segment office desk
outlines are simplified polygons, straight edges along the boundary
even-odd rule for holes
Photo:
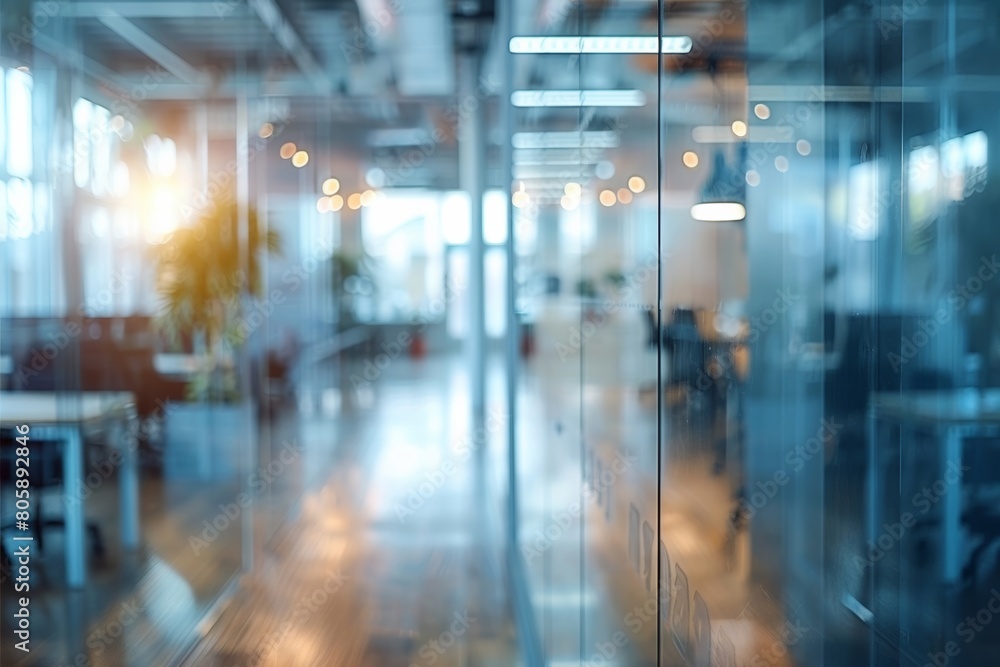
[[[124,547],[130,549],[139,546],[139,498],[135,430],[129,428],[137,418],[133,396],[128,392],[91,392],[69,393],[43,392],[0,392],[0,427],[11,428],[25,423],[30,427],[29,438],[58,440],[62,442],[64,486],[63,499],[65,514],[67,585],[76,588],[82,587],[86,580],[85,516],[84,469],[83,447],[81,428],[106,421],[111,427],[108,433],[109,445],[119,450],[122,456],[118,482],[120,502],[121,540]],[[40,511],[37,498],[32,506],[35,512]]]
[[[193,354],[173,353],[156,353],[153,358],[154,367],[157,372],[165,376],[189,377],[207,366],[208,359]]]
[[[881,423],[896,422],[902,425],[915,425],[938,435],[939,459],[942,473],[951,464],[962,466],[962,440],[967,437],[997,437],[1000,433],[1000,389],[990,389],[980,392],[978,400],[970,401],[963,390],[933,391],[919,391],[874,394],[870,405],[869,462],[872,473],[869,480],[869,539],[873,539],[879,528],[877,513],[877,485],[881,477],[881,463],[878,456],[878,430]],[[958,584],[961,575],[963,548],[961,533],[962,501],[962,481],[948,485],[942,498],[942,537],[943,541],[942,580],[946,585]]]

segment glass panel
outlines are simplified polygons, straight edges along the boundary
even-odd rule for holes
[[[32,121],[32,92],[33,80],[30,74],[14,69],[6,71],[6,116],[7,138],[6,169],[8,173],[15,176],[26,177],[31,175],[33,162]]]
[[[81,98],[76,101],[73,108],[74,144],[73,150],[74,158],[74,176],[77,187],[84,188],[90,188],[92,119],[93,115],[93,105],[90,101]]]
[[[519,531],[542,649],[549,660],[582,660],[593,646],[606,659],[647,665],[656,654],[661,664],[897,664],[904,659],[941,664],[962,614],[976,610],[975,582],[993,581],[995,564],[965,541],[969,530],[986,546],[998,533],[980,502],[994,474],[958,484],[955,460],[970,456],[996,470],[982,443],[996,437],[983,401],[993,383],[990,234],[976,217],[988,206],[991,121],[984,116],[992,90],[986,83],[978,22],[997,13],[984,4],[939,0],[908,9],[884,1],[860,13],[852,2],[720,3],[689,14],[660,2],[660,17],[567,5],[561,12],[527,12],[539,21],[515,20],[514,74],[513,118],[512,137],[517,296],[512,297],[539,358],[522,360],[519,409]],[[571,519],[561,528],[572,540],[551,546],[540,531],[568,478],[578,473],[594,487],[595,508],[585,504],[582,538]],[[659,20],[665,35],[690,36],[690,51],[658,58],[622,35],[659,35]],[[601,488],[614,450],[638,458],[623,487]],[[633,614],[655,590],[659,642]],[[555,307],[562,294],[575,294],[578,308],[561,321]],[[613,132],[570,137],[557,131]],[[622,647],[608,642],[619,626]],[[600,611],[586,604],[596,590]]]
[[[6,96],[5,71],[3,67],[0,67],[0,127],[4,128],[8,126],[7,121]],[[0,167],[6,168],[6,155],[7,131],[0,131]]]

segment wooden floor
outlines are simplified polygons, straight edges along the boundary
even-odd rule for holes
[[[183,483],[147,471],[141,484],[142,549],[131,554],[118,548],[116,481],[110,477],[87,502],[87,516],[100,524],[109,552],[90,561],[88,586],[79,592],[64,589],[61,531],[49,532],[44,556],[32,564],[32,653],[24,655],[10,643],[13,594],[10,581],[3,582],[2,665],[101,665],[154,667],[160,665],[514,665],[514,639],[495,544],[484,538],[481,487],[473,484],[473,460],[452,468],[412,515],[401,517],[396,509],[449,459],[469,430],[467,396],[453,363],[427,362],[423,364],[399,363],[365,391],[353,392],[322,384],[306,389],[299,403],[261,427],[260,467],[279,459],[283,445],[292,442],[301,450],[253,499],[252,572],[241,575],[243,536],[236,520],[196,554],[190,542],[240,494],[238,479]],[[51,499],[53,514],[59,511],[59,496]],[[350,387],[347,372],[336,379]]]
[[[472,459],[459,466],[453,449],[465,437],[465,398],[458,388],[440,382],[443,374],[424,368],[440,381],[437,391],[416,378],[397,377],[376,391],[364,421],[341,444],[332,472],[323,484],[307,493],[295,518],[283,527],[264,551],[259,569],[244,579],[243,586],[184,664],[194,666],[369,665],[391,667],[397,665],[517,665],[511,623],[495,546],[482,537],[481,489],[474,489]],[[401,512],[412,490],[429,496],[411,513]],[[420,487],[446,467],[450,457],[456,465],[453,472],[443,472],[443,484]]]

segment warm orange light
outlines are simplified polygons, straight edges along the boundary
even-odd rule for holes
[[[269,138],[273,133],[273,124],[264,122],[261,126],[259,130],[259,136],[262,138]]]
[[[638,176],[632,176],[628,181],[628,186],[631,191],[635,193],[640,193],[644,191],[645,187],[645,180]]]
[[[683,154],[682,159],[684,165],[689,168],[693,168],[697,167],[699,163],[699,159],[697,154],[691,151],[688,151]]]
[[[614,192],[610,190],[604,190],[599,194],[599,199],[600,203],[606,207],[612,207],[616,202],[616,196]]]
[[[297,168],[302,168],[307,164],[309,160],[309,156],[307,152],[300,150],[293,155],[292,160],[292,164]]]
[[[340,183],[338,179],[334,178],[328,178],[323,182],[322,187],[324,194],[329,195],[334,195],[339,191],[340,187]]]
[[[744,137],[747,133],[747,128],[746,123],[740,120],[737,120],[732,123],[732,130],[735,135],[739,137]]]
[[[344,204],[344,198],[340,195],[334,195],[329,198],[330,206],[331,210],[335,212],[341,210]]]
[[[330,205],[330,201],[328,197],[321,197],[317,200],[316,207],[319,213],[325,213],[331,211]]]
[[[347,203],[349,208],[353,210],[358,210],[361,206],[361,193],[352,193],[348,198]]]
[[[362,206],[368,206],[375,202],[376,194],[373,190],[367,190],[361,194],[360,202]]]
[[[633,200],[632,193],[629,189],[625,188],[620,188],[617,192],[618,201],[624,204],[628,204]]]
[[[279,153],[281,158],[288,159],[292,157],[295,153],[297,149],[296,145],[292,142],[287,142],[281,146]]]

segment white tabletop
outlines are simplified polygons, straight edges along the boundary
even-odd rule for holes
[[[83,422],[100,418],[109,412],[134,401],[133,396],[130,392],[75,392],[71,393],[47,392],[0,392],[0,425],[9,426],[21,424],[34,425],[54,425]]]
[[[158,353],[154,355],[153,362],[155,370],[162,375],[189,375],[194,373],[206,365],[206,360],[198,355],[178,353]]]
[[[892,392],[873,393],[871,404],[873,408],[879,415],[892,416],[899,419],[947,424],[990,423],[1000,423],[1000,388],[986,388],[975,394],[962,389]]]

